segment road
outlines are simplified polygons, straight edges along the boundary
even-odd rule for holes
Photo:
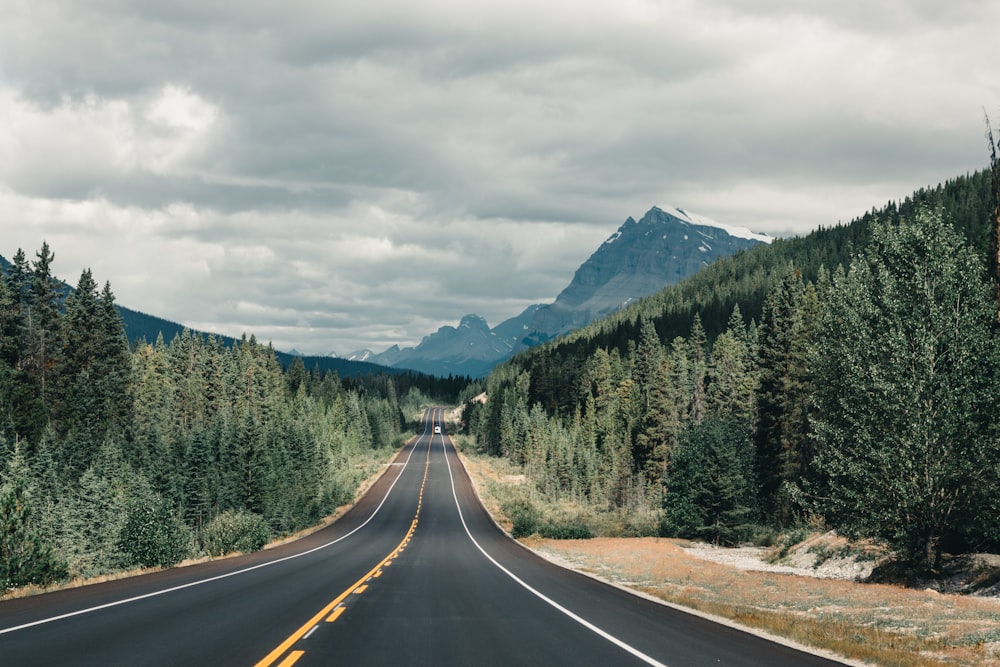
[[[422,434],[410,441],[371,490],[336,523],[295,543],[249,555],[0,603],[0,665],[327,665],[331,664],[486,665],[791,665],[817,666],[837,664],[636,596],[548,563],[500,532],[483,509],[447,435],[433,433],[442,411],[433,409],[425,415]]]

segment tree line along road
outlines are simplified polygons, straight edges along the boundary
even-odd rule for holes
[[[443,422],[441,409],[426,411],[421,434],[407,444],[382,476],[352,509],[332,525],[294,543],[248,555],[0,603],[0,662],[4,665],[243,665],[272,666],[344,664],[471,665],[756,665],[831,665],[837,663],[662,605],[551,564],[510,539],[496,527],[479,502],[447,434],[434,431]]]

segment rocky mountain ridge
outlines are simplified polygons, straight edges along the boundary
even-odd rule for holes
[[[630,217],[578,268],[571,282],[551,304],[537,304],[491,329],[483,318],[476,315],[465,315],[457,327],[446,326],[424,338],[418,346],[401,349],[395,345],[377,355],[365,350],[352,354],[350,358],[396,367],[404,367],[435,375],[467,375],[475,377],[487,374],[494,366],[519,350],[545,341],[591,323],[638,299],[648,296],[694,273],[715,260],[772,239],[744,228],[728,226],[684,210],[653,207],[638,221]]]

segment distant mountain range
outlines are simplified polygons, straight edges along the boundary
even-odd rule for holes
[[[663,210],[655,206],[638,221],[630,217],[577,270],[571,282],[551,304],[538,304],[490,329],[486,321],[477,315],[465,315],[457,327],[446,326],[427,336],[416,347],[402,348],[393,346],[378,355],[367,349],[358,351],[346,357],[396,367],[403,366],[430,374],[482,376],[519,350],[545,341],[596,321],[633,301],[650,295],[697,272],[715,260],[773,239],[744,228],[727,226],[681,209]]]
[[[317,369],[321,372],[335,371],[342,377],[351,377],[382,373],[397,374],[407,373],[409,369],[388,367],[376,364],[329,356],[306,356],[293,352],[274,351],[278,360],[285,368],[297,357],[301,357],[306,369],[310,371]],[[187,329],[182,325],[159,317],[116,305],[130,343],[134,345],[137,341],[145,340],[153,344],[160,335],[168,343]],[[213,334],[224,345],[229,347],[240,341],[235,338]],[[6,273],[11,265],[4,257],[0,256],[0,270]],[[65,280],[62,284],[67,292],[73,288]],[[191,330],[192,332],[204,336],[209,333]]]
[[[438,376],[484,376],[497,364],[519,351],[593,322],[638,299],[648,296],[695,273],[713,261],[772,239],[744,228],[727,226],[681,209],[664,210],[654,206],[638,222],[630,217],[577,270],[572,280],[551,304],[536,304],[491,329],[484,318],[473,314],[463,316],[457,327],[445,326],[424,337],[417,346],[400,348],[397,344],[380,353],[362,349],[344,356],[304,356],[295,351],[275,353],[285,367],[296,357],[301,357],[307,370],[336,371],[343,377],[385,372],[402,373],[411,370]],[[175,322],[118,306],[129,340],[133,343],[142,339],[152,342],[160,335],[169,342],[186,328]],[[239,340],[217,335],[229,347]],[[9,264],[0,256],[0,266],[5,272]]]

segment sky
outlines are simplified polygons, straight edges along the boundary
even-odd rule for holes
[[[0,254],[10,259],[19,247],[32,259],[44,240],[55,253],[54,274],[74,285],[87,267],[100,285],[109,282],[119,304],[200,329],[238,337],[246,331],[284,351],[323,354],[417,344],[422,337],[473,312],[495,325],[531,304],[551,302],[591,253],[626,220],[655,207],[676,207],[773,236],[805,234],[987,165],[984,113],[1000,126],[1000,84],[995,47],[1000,4],[992,0],[665,0],[501,0],[214,2],[207,0],[88,1],[6,0],[0,25]]]

